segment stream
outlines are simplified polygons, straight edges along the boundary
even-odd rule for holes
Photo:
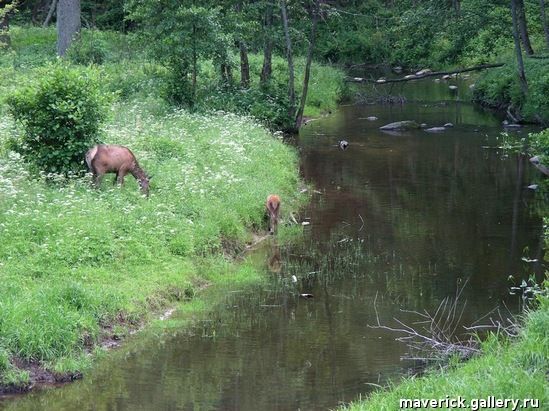
[[[373,327],[377,322],[396,327],[394,317],[410,325],[417,317],[409,311],[435,311],[441,301],[462,289],[463,314],[458,320],[458,332],[498,306],[507,313],[518,311],[518,298],[509,295],[509,276],[525,280],[533,273],[543,276],[542,219],[535,211],[536,193],[526,187],[541,179],[540,173],[523,158],[497,149],[502,128],[500,117],[457,99],[468,92],[468,82],[460,79],[458,95],[449,91],[447,83],[427,80],[394,87],[393,92],[407,96],[407,103],[395,105],[372,104],[343,106],[330,116],[307,123],[293,143],[300,152],[302,177],[314,188],[310,204],[296,218],[305,224],[303,239],[280,247],[273,237],[249,257],[265,270],[266,283],[226,293],[217,307],[188,331],[172,325],[158,335],[130,338],[126,345],[103,358],[83,380],[60,387],[51,387],[0,401],[0,410],[330,410],[386,383],[419,370],[423,362],[410,358],[409,348],[395,339],[396,333]],[[450,122],[455,126],[437,134],[419,130],[385,134],[378,127],[399,120],[413,120],[434,127]],[[350,142],[347,151],[336,147],[341,138]],[[313,298],[299,298],[302,293],[313,294]],[[528,129],[513,131],[526,134]]]

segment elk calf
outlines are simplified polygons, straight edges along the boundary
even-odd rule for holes
[[[280,199],[278,195],[269,195],[266,202],[266,207],[269,218],[269,230],[270,234],[274,234],[276,231],[278,223],[280,208]]]
[[[130,172],[137,180],[143,193],[148,196],[149,194],[149,182],[150,178],[139,165],[133,153],[128,148],[118,145],[105,145],[101,144],[93,147],[86,153],[85,158],[88,167],[93,174],[93,181],[95,186],[99,187],[104,174],[109,173],[116,173],[115,183],[123,184],[125,175]]]

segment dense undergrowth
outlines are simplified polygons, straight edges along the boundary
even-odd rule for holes
[[[37,365],[62,378],[80,371],[90,363],[90,355],[103,340],[123,336],[129,328],[138,328],[157,311],[177,301],[190,299],[205,285],[227,281],[258,281],[259,273],[251,267],[231,265],[230,257],[239,253],[250,238],[249,229],[261,230],[264,225],[264,200],[269,193],[278,192],[284,200],[283,217],[304,200],[298,193],[298,172],[296,151],[281,143],[281,134],[270,132],[265,125],[276,128],[281,124],[272,111],[279,110],[279,102],[260,104],[266,97],[253,88],[248,91],[222,89],[215,84],[212,63],[202,62],[201,105],[192,112],[170,106],[163,95],[165,69],[133,48],[125,37],[111,32],[84,32],[84,38],[99,39],[102,49],[101,64],[95,67],[101,79],[103,92],[113,96],[109,119],[99,136],[101,141],[129,146],[145,170],[152,175],[150,199],[146,199],[139,193],[136,181],[129,175],[123,188],[113,186],[107,175],[100,190],[91,189],[89,176],[66,177],[31,173],[25,159],[8,148],[22,133],[8,114],[6,100],[15,90],[44,72],[40,68],[55,59],[55,32],[49,29],[12,27],[13,49],[3,52],[0,64],[0,189],[0,389],[24,388],[33,377],[33,367]],[[342,73],[329,67],[315,66],[307,114],[314,115],[332,109],[343,94]],[[275,81],[284,82],[282,58],[274,60]],[[259,67],[259,58],[251,57],[253,70]],[[283,238],[288,227],[282,226],[280,234]]]
[[[121,100],[156,100],[152,106],[159,108],[158,100],[169,106],[173,79],[168,69],[149,57],[141,48],[141,43],[130,35],[123,35],[116,32],[92,30],[83,30],[81,41],[69,52],[69,60],[81,65],[95,63],[100,71],[106,91],[114,93]],[[285,129],[294,121],[288,118],[287,84],[288,78],[286,61],[280,56],[273,56],[273,77],[268,87],[264,88],[259,87],[259,80],[262,64],[262,56],[250,54],[251,88],[240,88],[239,70],[233,70],[233,81],[229,84],[221,82],[212,61],[200,61],[200,74],[198,80],[195,112],[207,112],[219,110],[252,116],[274,130]],[[34,69],[56,60],[55,48],[56,36],[54,29],[15,26],[10,29],[13,50],[3,52],[0,64],[0,75],[6,80],[0,83],[0,110],[5,97],[30,76],[36,75]],[[312,69],[308,96],[304,116],[318,116],[334,110],[340,102],[350,95],[344,79],[344,72],[334,67],[314,63]],[[295,62],[296,70],[296,86],[299,93],[305,64],[304,58],[297,58]],[[236,68],[236,56],[232,56],[233,63]]]

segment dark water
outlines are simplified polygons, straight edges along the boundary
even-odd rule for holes
[[[540,178],[536,170],[515,154],[506,158],[497,148],[501,124],[493,115],[456,101],[434,81],[411,86],[420,101],[398,106],[365,105],[343,107],[329,117],[305,125],[296,143],[300,152],[302,176],[319,191],[298,218],[311,224],[304,226],[305,238],[292,246],[279,247],[273,240],[250,257],[264,267],[270,280],[263,286],[229,293],[218,308],[189,332],[173,327],[159,335],[138,337],[103,361],[83,381],[1,402],[0,408],[32,410],[317,410],[333,408],[372,390],[374,386],[406,374],[419,364],[402,358],[408,351],[390,332],[367,327],[376,323],[376,310],[382,324],[394,325],[393,316],[410,323],[414,316],[401,310],[434,310],[445,297],[455,295],[457,286],[463,287],[463,301],[468,300],[461,323],[467,325],[503,302],[513,311],[518,301],[508,296],[508,275],[521,278],[543,270],[540,263],[526,263],[521,257],[541,258],[541,219],[535,212],[536,196],[527,186]],[[456,126],[442,133],[430,134],[420,130],[401,133],[383,133],[377,128],[388,122],[411,119],[434,126],[452,122]],[[346,152],[334,147],[342,137],[351,143]],[[298,298],[297,293],[312,293],[313,299]],[[445,98],[451,101],[442,105],[433,101]],[[380,118],[374,122],[364,119],[372,115]]]

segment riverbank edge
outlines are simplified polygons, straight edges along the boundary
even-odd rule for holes
[[[156,309],[151,309],[136,322],[129,323],[121,315],[116,322],[101,325],[101,338],[96,342],[87,346],[85,351],[86,361],[82,363],[81,369],[69,372],[58,372],[48,369],[46,365],[36,361],[28,361],[16,357],[11,359],[15,372],[22,373],[28,373],[28,381],[22,381],[18,384],[0,384],[0,401],[4,398],[26,394],[32,391],[49,386],[60,386],[84,378],[85,374],[93,367],[98,356],[108,355],[110,351],[124,347],[132,337],[139,338],[139,334],[153,329],[162,331],[162,327],[158,327],[158,322],[164,322],[172,318],[174,314],[184,312],[184,320],[177,321],[185,330],[193,326],[197,317],[207,314],[221,299],[225,297],[227,293],[217,293],[217,299],[208,302],[212,304],[209,309],[204,306],[202,299],[204,292],[213,287],[221,287],[228,290],[238,285],[257,285],[266,279],[264,272],[252,265],[255,276],[243,278],[237,271],[244,266],[249,270],[250,264],[246,265],[246,256],[254,251],[259,244],[271,237],[267,231],[260,231],[249,229],[248,234],[252,240],[245,243],[237,241],[232,241],[226,244],[218,255],[212,256],[212,260],[222,256],[227,262],[229,271],[233,271],[238,274],[231,276],[217,275],[218,281],[203,281],[195,290],[196,294],[173,302]],[[303,206],[308,200],[308,195],[303,195],[298,203],[289,205],[294,210]],[[294,232],[286,235],[279,244],[284,244],[294,239],[298,234]]]
[[[536,310],[528,311],[524,317],[519,336],[511,341],[504,337],[492,334],[482,344],[482,353],[466,362],[451,362],[446,366],[428,369],[425,375],[418,377],[410,377],[374,391],[365,398],[361,398],[339,408],[340,411],[385,410],[401,409],[401,400],[439,399],[443,400],[447,398],[453,399],[462,398],[468,403],[472,400],[486,399],[492,397],[496,399],[537,399],[542,404],[546,404],[549,399],[549,390],[547,390],[546,374],[549,366],[549,296],[545,295],[539,298],[539,306]],[[549,285],[546,278],[545,287]]]

